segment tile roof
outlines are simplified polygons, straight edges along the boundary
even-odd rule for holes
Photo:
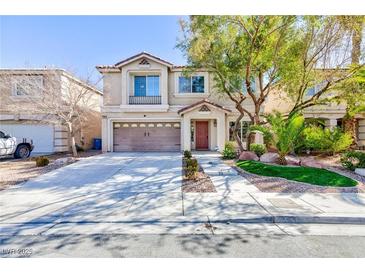
[[[178,114],[180,114],[196,107],[202,104],[208,104],[215,107],[223,110],[227,112],[231,112],[231,110],[225,107],[218,104],[212,102],[207,99],[203,99],[195,103],[183,108],[178,111]]]

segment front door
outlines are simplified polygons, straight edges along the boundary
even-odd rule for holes
[[[209,148],[208,131],[208,121],[196,121],[196,149],[199,150],[206,150]]]

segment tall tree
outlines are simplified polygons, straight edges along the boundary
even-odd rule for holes
[[[240,149],[244,150],[239,133],[240,123],[244,115],[248,116],[254,125],[262,123],[261,116],[262,106],[279,79],[281,72],[290,65],[292,56],[287,54],[292,45],[295,23],[295,16],[191,16],[189,20],[182,21],[181,24],[184,36],[178,45],[187,57],[189,66],[188,71],[204,68],[212,73],[215,81],[218,92],[226,94],[233,103],[239,114],[235,122],[234,137]],[[244,100],[250,100],[254,106],[253,111],[244,104]],[[256,90],[253,85],[253,81],[257,81]]]
[[[296,26],[297,41],[288,54],[296,56],[290,70],[283,71],[280,83],[280,88],[286,91],[293,100],[294,104],[290,113],[293,114],[315,105],[326,104],[340,96],[338,92],[334,92],[342,83],[351,78],[362,68],[364,64],[351,65],[352,52],[351,41],[352,29],[344,25],[336,16],[305,16],[298,18]]]
[[[353,137],[353,145],[357,146],[357,122],[356,115],[361,112],[365,112],[365,70],[363,69],[356,73],[354,77],[344,82],[340,87],[342,92],[338,102],[346,104],[346,114],[343,121],[343,126],[345,131],[350,133]],[[339,16],[338,19],[351,33],[352,40],[351,47],[352,45],[351,54],[351,62],[352,66],[359,66],[363,57],[361,49],[362,45],[363,35],[365,20],[365,16]]]

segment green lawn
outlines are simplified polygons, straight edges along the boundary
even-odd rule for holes
[[[237,166],[248,172],[264,176],[279,177],[300,182],[303,182],[315,185],[323,186],[342,187],[349,187],[356,186],[357,182],[349,178],[328,170],[308,167],[299,167],[277,166],[255,161],[238,161]]]

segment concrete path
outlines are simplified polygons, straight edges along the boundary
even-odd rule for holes
[[[22,185],[0,192],[0,234],[42,233],[51,228],[56,229],[57,224],[78,223],[103,223],[112,222],[129,223],[136,220],[160,221],[165,218],[175,218],[183,215],[181,189],[181,153],[109,153],[83,159],[75,163],[38,177]]]
[[[83,159],[78,162],[43,175],[22,185],[0,192],[0,235],[38,235],[131,233],[138,234],[213,234],[278,233],[291,234],[324,232],[313,224],[318,223],[340,223],[365,224],[365,194],[306,194],[298,193],[292,194],[262,193],[230,167],[224,164],[218,153],[200,153],[195,155],[205,171],[211,178],[217,190],[217,193],[181,193],[181,153],[109,153]],[[365,229],[355,226],[354,233],[357,234]],[[311,227],[303,228],[305,223],[312,223]],[[281,226],[293,223],[299,226]],[[342,233],[346,232],[348,228],[343,228]]]
[[[361,193],[341,193],[337,194],[321,193],[292,193],[288,194],[276,193],[266,193],[262,192],[247,180],[237,173],[238,172],[223,162],[219,153],[206,152],[194,153],[194,155],[205,171],[211,178],[218,192],[198,195],[188,193],[184,194],[184,205],[189,204],[187,201],[195,201],[204,213],[211,216],[211,220],[224,220],[224,217],[232,222],[259,222],[292,223],[358,223],[365,224],[365,194]]]

